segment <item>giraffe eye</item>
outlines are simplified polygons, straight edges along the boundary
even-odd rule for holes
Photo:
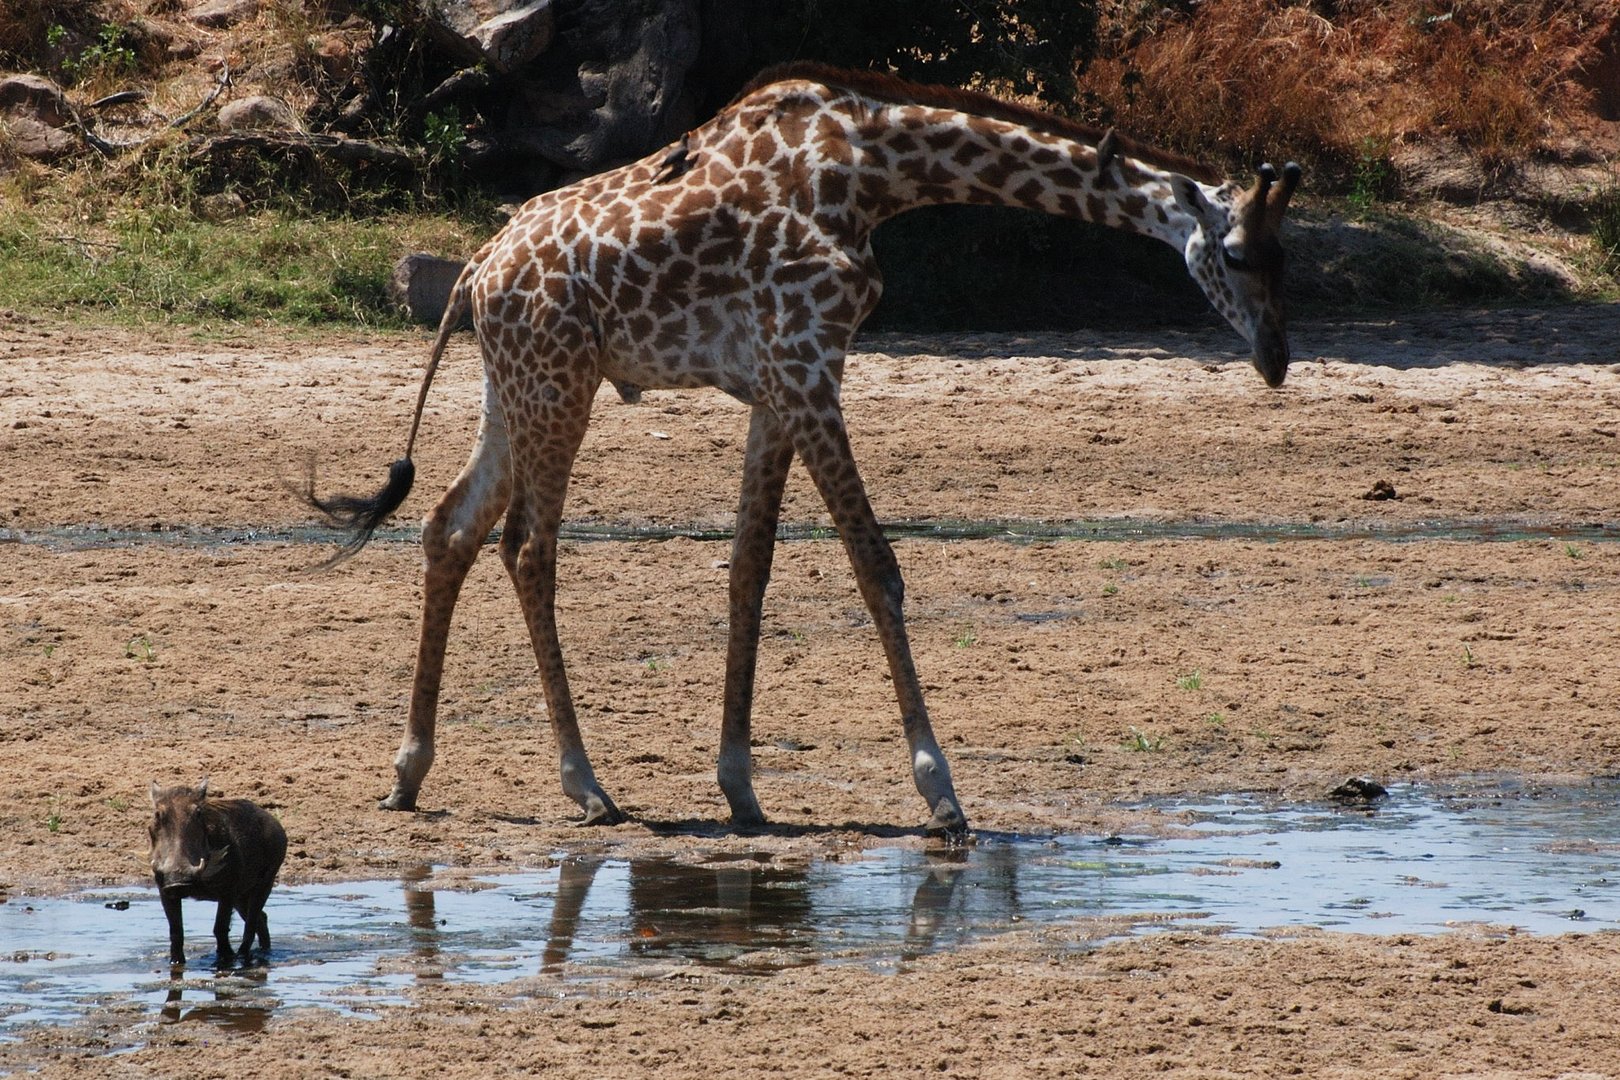
[[[1222,245],[1221,249],[1224,262],[1229,269],[1239,272],[1252,272],[1256,268],[1246,258],[1236,253],[1229,247]]]

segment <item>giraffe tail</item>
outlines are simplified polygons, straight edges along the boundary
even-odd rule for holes
[[[391,464],[387,481],[379,491],[370,496],[339,494],[323,497],[315,493],[313,459],[304,487],[298,491],[303,500],[320,513],[330,525],[348,534],[335,553],[316,569],[325,569],[347,560],[363,548],[379,526],[403,504],[414,484],[415,468],[412,456],[428,393],[451,334],[467,314],[470,280],[481,264],[475,261],[466,265],[453,286],[423,375],[404,456]]]

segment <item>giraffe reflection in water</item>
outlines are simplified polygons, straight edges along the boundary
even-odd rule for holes
[[[870,959],[874,948],[903,962],[962,941],[968,934],[1017,922],[1023,908],[1013,859],[977,859],[968,890],[961,887],[971,868],[967,851],[947,847],[917,857],[921,862],[898,871],[888,861],[864,883],[848,884],[812,867],[745,857],[720,863],[690,864],[664,858],[612,860],[592,855],[561,860],[539,954],[539,973],[575,977],[604,966],[619,967],[626,961],[681,961],[758,974],[842,959]],[[434,890],[424,886],[425,867],[404,878],[405,915],[412,930],[413,967],[419,978],[439,978],[455,959],[444,951],[446,938],[465,929],[446,925],[436,911]]]

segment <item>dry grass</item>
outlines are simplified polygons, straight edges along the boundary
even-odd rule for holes
[[[1317,0],[1311,3],[1280,3],[1275,0],[1213,0],[1168,10],[1136,0],[1113,0],[1104,19],[1104,47],[1079,82],[1085,101],[1108,120],[1202,155],[1249,163],[1283,148],[1346,182],[1369,145],[1388,146],[1435,137],[1450,137],[1490,165],[1533,153],[1590,103],[1594,90],[1585,74],[1604,35],[1617,27],[1613,0]]]

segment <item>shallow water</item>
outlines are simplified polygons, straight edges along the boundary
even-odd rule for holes
[[[361,1016],[378,1006],[409,1004],[409,987],[420,981],[501,982],[542,975],[565,983],[647,976],[694,964],[762,975],[800,964],[851,963],[898,971],[911,959],[1015,928],[1057,927],[1100,916],[1118,920],[1110,934],[1191,925],[1249,935],[1293,926],[1359,933],[1433,933],[1471,922],[1540,935],[1620,927],[1620,782],[1532,790],[1506,783],[1453,790],[1401,787],[1370,808],[1270,803],[1249,797],[1145,804],[1143,814],[1175,834],[1169,838],[981,834],[964,849],[876,849],[851,860],[784,866],[762,854],[691,864],[662,859],[565,858],[551,868],[467,881],[440,880],[425,866],[402,879],[284,887],[273,893],[267,911],[275,946],[267,966],[215,972],[210,928],[213,905],[187,902],[189,968],[171,979],[162,910],[150,888],[100,889],[64,898],[14,898],[0,905],[0,1038],[14,1037],[24,1025],[70,1023],[111,1008],[127,1021],[198,1022],[252,1030],[278,1009],[313,1006]]]
[[[1089,521],[943,520],[884,522],[884,533],[892,539],[955,540],[1001,540],[1013,543],[1064,541],[1230,540],[1268,542],[1311,540],[1369,540],[1399,543],[1432,541],[1507,542],[1546,540],[1587,543],[1620,540],[1620,523],[1543,523],[1510,521],[1444,520],[1400,523],[1175,521],[1114,518]],[[143,529],[88,526],[61,526],[24,530],[0,528],[0,544],[19,543],[61,551],[120,549],[147,544],[212,549],[261,544],[332,546],[338,542],[336,532],[319,526],[245,527],[169,525]],[[576,542],[657,541],[682,538],[704,541],[730,541],[734,534],[730,529],[698,526],[565,522],[560,529],[561,539]],[[783,542],[835,539],[838,532],[829,526],[784,523],[777,532]],[[373,537],[379,542],[414,543],[420,539],[420,529],[396,526],[378,529]]]

